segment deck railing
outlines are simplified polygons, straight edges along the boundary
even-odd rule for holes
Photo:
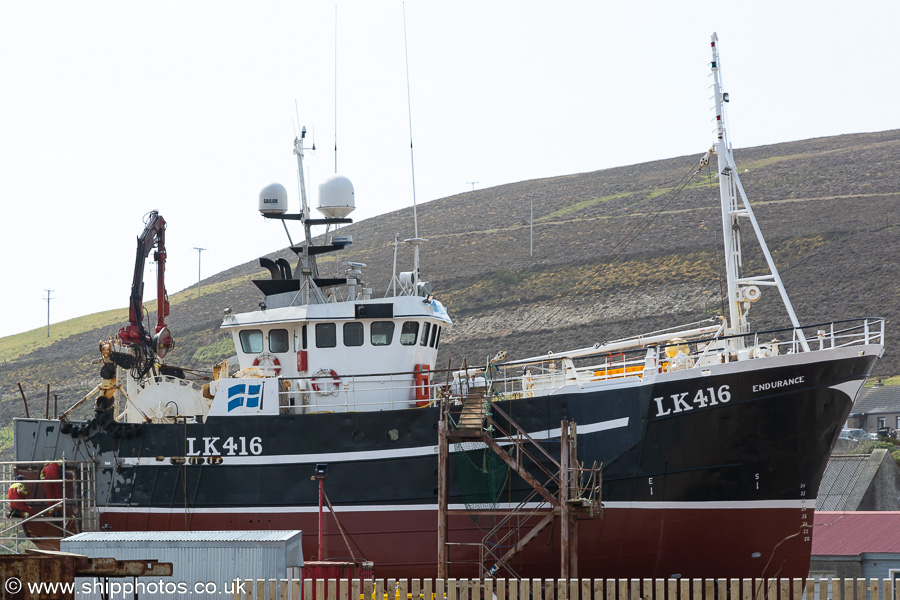
[[[448,392],[451,398],[475,392],[486,392],[489,384],[491,396],[512,399],[545,395],[566,385],[594,386],[639,384],[648,373],[663,373],[743,360],[761,359],[777,355],[819,351],[845,347],[884,343],[885,320],[881,318],[866,318],[813,324],[797,328],[774,329],[733,336],[712,335],[708,334],[681,339],[674,332],[668,341],[643,346],[642,338],[595,345],[596,353],[590,348],[576,350],[572,358],[564,353],[492,367],[486,376],[483,366],[462,370],[435,368],[428,373],[428,398],[433,400]],[[326,379],[318,391],[311,390],[314,377],[291,377],[283,379],[285,388],[279,393],[282,412],[359,411],[409,408],[416,405],[415,372],[352,375],[339,375],[337,380]],[[605,351],[604,347],[615,347],[613,351]]]

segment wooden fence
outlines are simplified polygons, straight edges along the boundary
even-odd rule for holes
[[[591,579],[569,580],[541,579],[506,580],[431,579],[323,580],[245,580],[234,586],[233,600],[435,600],[900,600],[900,585],[894,585],[893,579],[846,579]]]

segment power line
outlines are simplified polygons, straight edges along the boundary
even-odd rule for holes
[[[194,247],[193,248],[198,251],[198,299],[200,298],[201,290],[201,261],[202,251],[208,250],[206,249],[208,248]]]
[[[50,338],[50,300],[55,299],[49,295],[55,290],[47,289],[43,290],[48,294],[45,299],[47,303],[47,337]]]

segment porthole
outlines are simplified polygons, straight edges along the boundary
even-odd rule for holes
[[[364,441],[365,437],[365,433],[361,430],[357,430],[352,434],[352,438],[355,443],[360,443]]]
[[[398,440],[399,438],[399,433],[398,429],[394,428],[392,428],[387,431],[387,436],[389,440],[393,442]]]

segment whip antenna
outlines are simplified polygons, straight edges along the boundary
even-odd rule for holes
[[[411,171],[412,179],[412,189],[414,220],[414,237],[418,239],[417,209],[415,183],[414,166],[413,139],[412,131],[410,86],[408,52],[406,26],[405,7],[405,3],[403,3],[403,20],[404,44],[406,71],[407,94],[408,100],[408,114],[410,137]]]
[[[338,171],[337,160],[337,50],[338,46],[337,37],[337,5],[335,5],[334,24],[334,171],[336,175]]]
[[[414,166],[413,138],[412,134],[411,101],[409,70],[408,51],[406,27],[405,4],[403,2],[403,20],[404,46],[406,69],[406,75],[409,125],[410,137],[410,151],[412,183],[413,210],[414,222],[414,237],[404,241],[413,245],[414,272],[413,290],[417,290],[418,286],[419,270],[419,245],[427,240],[419,238],[418,229]]]

